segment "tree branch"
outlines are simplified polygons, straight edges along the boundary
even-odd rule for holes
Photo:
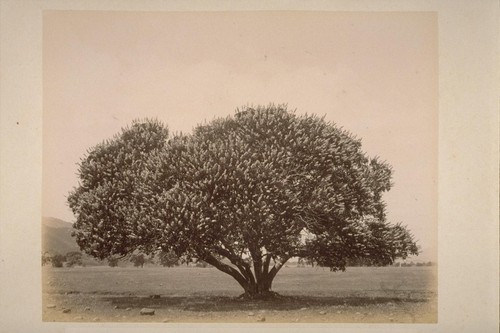
[[[267,276],[269,272],[269,268],[270,262],[272,258],[272,255],[270,254],[265,254],[266,258],[263,264],[263,274],[265,274]]]
[[[217,253],[218,254],[227,258],[233,264],[238,268],[240,272],[247,280],[255,282],[255,280],[250,268],[250,265],[246,262],[240,257],[229,250],[221,247],[214,247],[214,249]]]
[[[249,249],[253,262],[254,271],[255,275],[255,278],[258,283],[262,280],[266,278],[266,276],[263,276],[263,269],[262,254],[260,250],[255,246],[251,246],[253,247],[249,247]]]
[[[219,270],[231,276],[246,290],[248,283],[248,282],[242,274],[232,267],[228,265],[223,263],[217,259],[211,254],[207,253],[203,256],[203,260],[210,264]]]
[[[274,278],[279,271],[290,258],[289,256],[282,258],[279,263],[275,264],[271,270],[269,272],[268,277],[270,280],[274,279]]]

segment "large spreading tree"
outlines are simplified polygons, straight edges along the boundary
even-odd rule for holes
[[[376,265],[386,265],[419,251],[410,232],[402,224],[391,224],[387,221],[383,193],[391,189],[391,166],[377,158],[370,158],[361,150],[361,141],[345,130],[314,115],[299,115],[283,106],[270,105],[266,107],[247,107],[226,118],[221,118],[196,127],[191,134],[169,135],[167,128],[156,120],[137,121],[111,139],[90,149],[81,162],[79,170],[80,183],[67,199],[76,217],[74,234],[79,245],[86,253],[102,259],[112,256],[125,256],[137,251],[148,253],[170,251],[189,260],[202,260],[233,277],[243,288],[248,297],[258,297],[271,294],[272,280],[290,258],[297,257],[334,270],[344,270],[348,260],[361,259]]]

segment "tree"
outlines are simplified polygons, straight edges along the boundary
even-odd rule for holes
[[[344,270],[348,259],[363,258],[375,265],[385,265],[419,252],[412,235],[403,224],[391,224],[386,220],[385,205],[381,195],[391,188],[391,166],[377,158],[369,158],[361,149],[361,141],[348,132],[314,115],[297,115],[283,106],[271,105],[267,107],[245,108],[228,117],[217,119],[196,127],[192,134],[168,136],[168,130],[158,121],[135,122],[112,139],[91,149],[81,162],[79,172],[81,183],[69,196],[69,204],[76,216],[75,235],[79,246],[91,255],[102,258],[112,255],[126,255],[136,251],[151,253],[158,250],[171,251],[190,260],[201,260],[232,276],[242,287],[249,298],[272,295],[272,280],[291,257],[305,258],[312,263],[335,270]]]
[[[108,266],[113,267],[117,267],[118,265],[119,259],[115,257],[111,256],[112,257],[107,258],[108,264]]]
[[[135,267],[143,267],[146,262],[146,258],[144,254],[140,253],[142,254],[134,254],[130,257],[130,261],[134,264]]]
[[[63,267],[63,263],[66,261],[66,257],[64,255],[58,254],[56,254],[52,256],[50,260],[52,264],[53,267],[59,268]]]
[[[68,252],[66,255],[66,266],[68,267],[72,267],[76,265],[83,265],[82,258],[82,253],[78,251],[71,251],[73,252]]]
[[[202,260],[197,260],[195,264],[196,267],[202,268],[206,268],[208,265],[208,263]]]
[[[161,265],[165,267],[171,267],[179,265],[180,258],[172,251],[160,251],[158,255],[158,260],[160,264]]]
[[[51,263],[51,257],[50,253],[46,252],[42,253],[42,266],[43,266],[49,263],[50,261]]]
[[[314,267],[314,261],[311,260],[307,258],[298,258],[298,262],[297,263],[299,267],[311,266]]]

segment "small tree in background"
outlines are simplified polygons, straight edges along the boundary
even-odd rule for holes
[[[46,252],[45,252],[43,253],[42,254],[42,258],[41,263],[42,261],[42,266],[43,266],[51,262],[51,257],[50,253]]]
[[[83,265],[82,258],[82,253],[78,251],[71,251],[73,252],[68,252],[65,257],[66,259],[66,266],[68,267],[72,267],[76,265],[80,265],[79,266]]]
[[[63,263],[66,261],[66,257],[64,255],[58,254],[56,254],[52,256],[50,261],[51,261],[53,267],[59,268],[63,267]]]
[[[208,263],[202,260],[197,260],[195,264],[196,267],[202,268],[206,268],[208,265]]]
[[[142,254],[134,254],[130,257],[130,261],[134,264],[135,267],[144,267],[144,265],[146,262],[146,257],[145,255],[141,253]]]
[[[299,267],[303,267],[308,266],[314,267],[314,262],[311,260],[307,258],[298,258],[298,263],[297,263]]]
[[[158,255],[158,260],[159,264],[165,267],[171,267],[179,265],[180,259],[173,251],[161,251]]]
[[[118,266],[119,258],[113,257],[109,257],[108,259],[107,257],[108,266],[112,267],[116,267]]]
[[[282,106],[267,106],[237,110],[234,116],[218,119],[195,128],[192,134],[169,137],[167,129],[157,121],[136,122],[114,138],[91,149],[80,165],[79,173],[81,184],[68,196],[69,204],[76,217],[75,234],[77,242],[84,251],[96,257],[105,258],[111,255],[126,255],[134,252],[153,253],[160,250],[173,252],[188,259],[201,260],[232,276],[243,288],[249,298],[270,296],[274,277],[291,257],[299,257],[334,271],[345,269],[348,259],[363,258],[374,265],[389,265],[396,259],[419,253],[417,246],[408,230],[402,224],[391,224],[386,220],[385,205],[381,195],[391,188],[391,167],[377,158],[369,158],[361,149],[361,141],[348,132],[314,115],[299,116]]]

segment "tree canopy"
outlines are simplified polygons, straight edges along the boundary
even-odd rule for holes
[[[395,259],[418,253],[417,246],[410,232],[401,224],[392,224],[386,221],[385,204],[381,195],[391,188],[391,166],[379,159],[369,157],[361,150],[361,140],[345,130],[315,115],[299,115],[283,106],[246,107],[225,118],[220,118],[198,126],[189,134],[170,135],[166,127],[157,120],[137,121],[110,140],[91,148],[81,162],[79,170],[80,183],[67,199],[77,219],[74,225],[76,239],[83,251],[100,258],[129,254],[136,250],[149,253],[159,250],[173,252],[178,256],[205,261],[236,279],[248,296],[267,294],[278,271],[291,257],[299,257],[334,270],[344,270],[348,259],[362,258],[376,265],[390,265]]]

